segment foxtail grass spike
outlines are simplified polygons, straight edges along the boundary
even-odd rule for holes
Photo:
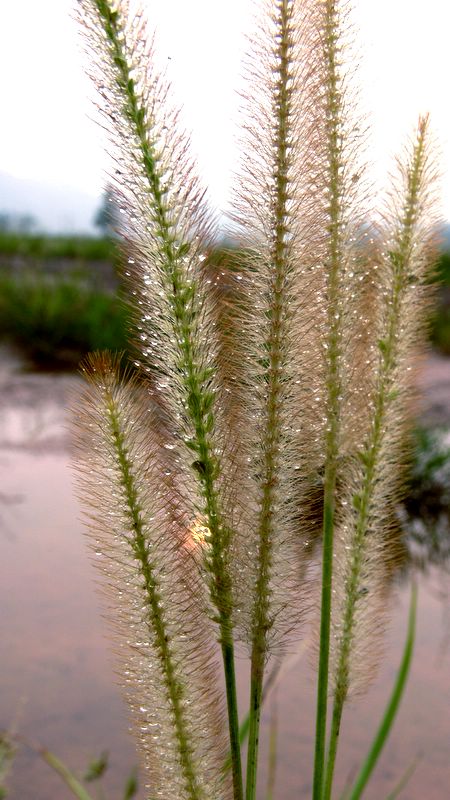
[[[288,553],[297,549],[296,565],[301,564],[304,534],[299,523],[299,501],[308,467],[319,469],[320,461],[311,431],[315,424],[311,383],[306,373],[314,339],[314,302],[320,281],[317,256],[318,240],[323,233],[314,216],[317,161],[315,150],[317,130],[315,123],[316,91],[314,70],[317,32],[314,2],[283,1],[265,4],[259,30],[251,44],[252,48],[247,68],[248,94],[243,110],[243,158],[232,218],[245,251],[244,266],[239,275],[239,305],[236,310],[244,335],[240,344],[244,364],[237,382],[241,393],[240,438],[246,480],[241,482],[242,491],[237,497],[244,509],[240,529],[245,584],[253,586],[251,594],[244,588],[240,623],[244,638],[252,647],[259,638],[263,663],[270,652],[277,652],[287,634],[298,625],[303,598],[299,592],[300,574]],[[286,586],[292,598],[286,604]]]
[[[191,551],[192,545],[187,522],[180,516],[178,495],[174,495],[170,481],[166,483],[152,457],[155,445],[148,422],[148,395],[135,381],[118,378],[115,364],[106,354],[90,358],[84,370],[89,383],[76,408],[77,429],[75,439],[78,462],[80,498],[88,513],[89,534],[95,562],[102,575],[102,591],[106,598],[110,626],[117,643],[122,683],[132,711],[133,723],[144,755],[151,796],[173,799],[206,800],[211,797],[232,798],[231,787],[222,770],[227,748],[224,724],[224,711],[217,688],[217,668],[213,655],[214,636],[206,615],[206,600]]]
[[[152,51],[142,13],[129,17],[126,3],[109,0],[79,0],[79,7],[91,54],[96,60],[96,85],[105,104],[105,112],[117,168],[114,179],[121,205],[121,229],[127,260],[125,275],[129,286],[144,369],[148,372],[153,390],[160,393],[161,401],[170,417],[183,468],[196,477],[198,514],[204,519],[208,546],[203,549],[214,615],[220,629],[219,636],[224,653],[235,783],[238,800],[241,795],[240,760],[232,636],[233,586],[230,563],[232,531],[222,500],[225,496],[220,486],[220,438],[217,432],[213,358],[214,327],[208,320],[202,267],[211,238],[211,224],[203,191],[194,173],[187,137],[179,133],[177,114],[169,110],[168,85],[154,69]]]
[[[220,561],[220,578],[212,576],[213,603],[227,615],[232,604],[228,567],[225,563],[230,527],[222,525],[216,484],[219,470],[217,449],[214,445],[215,422],[212,384],[213,370],[210,354],[213,331],[205,331],[204,296],[201,284],[209,227],[203,195],[188,157],[188,141],[178,131],[177,114],[168,110],[168,86],[153,67],[152,48],[148,43],[148,35],[141,13],[131,21],[126,14],[126,4],[109,0],[80,0],[80,9],[90,51],[97,61],[97,87],[106,105],[106,114],[117,168],[114,181],[121,200],[121,233],[127,258],[125,277],[129,282],[144,367],[151,377],[151,389],[161,395],[161,404],[172,419],[172,433],[184,447],[184,465],[196,475],[211,542],[211,570],[216,570]],[[226,591],[215,588],[219,583]]]
[[[249,493],[242,521],[244,580],[242,626],[244,638],[249,642],[251,654],[250,718],[246,794],[247,800],[255,798],[260,715],[264,672],[269,653],[277,651],[288,633],[298,626],[302,610],[300,587],[302,572],[302,534],[298,522],[298,500],[307,452],[303,452],[301,422],[296,423],[304,376],[299,363],[298,339],[312,331],[311,306],[314,289],[312,265],[316,227],[311,226],[313,198],[304,190],[313,169],[307,165],[312,152],[313,126],[309,117],[315,99],[310,92],[299,92],[305,81],[311,81],[312,67],[303,59],[313,36],[313,4],[304,3],[304,17],[296,0],[280,0],[267,6],[267,12],[253,44],[248,73],[252,104],[245,111],[246,138],[244,143],[245,161],[242,166],[233,219],[238,223],[248,261],[245,273],[239,276],[245,301],[242,322],[245,332],[247,383],[243,392],[246,424],[242,426],[241,440],[247,463],[247,479],[242,488]],[[251,308],[251,318],[244,313]]]
[[[324,769],[328,698],[331,612],[333,585],[333,560],[338,470],[343,453],[343,411],[350,389],[349,336],[354,309],[356,274],[358,231],[364,209],[364,171],[360,154],[362,135],[361,121],[350,118],[349,109],[354,109],[344,62],[344,52],[351,33],[348,3],[340,3],[335,0],[325,0],[317,5],[321,19],[320,32],[320,85],[322,89],[322,141],[319,173],[323,196],[324,228],[327,234],[323,249],[325,281],[325,332],[322,338],[324,387],[324,419],[323,520],[322,584],[314,775],[313,800],[321,800]]]
[[[334,647],[333,670],[334,705],[325,799],[329,798],[343,706],[349,694],[356,694],[364,689],[375,672],[381,648],[379,638],[383,629],[389,582],[389,560],[392,556],[392,531],[395,505],[401,488],[397,466],[404,449],[411,404],[411,373],[417,350],[418,335],[423,327],[428,292],[425,283],[433,258],[433,232],[436,222],[434,207],[435,176],[430,162],[428,124],[427,118],[420,118],[415,138],[404,162],[399,165],[400,180],[392,190],[389,204],[381,230],[382,251],[378,263],[378,282],[382,289],[378,323],[376,327],[378,360],[366,386],[366,400],[370,407],[370,423],[362,446],[355,455],[353,465],[347,464],[349,479],[339,517],[339,539],[336,544],[335,584],[333,618]]]
[[[169,85],[154,67],[153,45],[149,43],[145,20],[141,12],[131,19],[127,16],[127,4],[110,0],[79,0],[80,16],[91,57],[94,61],[96,87],[104,104],[103,111],[116,170],[111,180],[120,206],[119,232],[123,238],[126,261],[123,277],[129,286],[144,369],[154,377],[155,386],[174,415],[184,409],[182,422],[191,430],[191,411],[186,396],[186,382],[191,381],[190,391],[205,389],[208,381],[208,347],[199,330],[204,321],[202,314],[201,266],[205,249],[210,240],[212,224],[204,195],[189,158],[189,141],[180,131],[177,112],[170,109]]]
[[[111,180],[118,205],[125,280],[134,322],[135,365],[143,380],[118,375],[117,363],[108,356],[95,356],[86,366],[88,386],[78,407],[79,492],[90,507],[90,535],[117,633],[122,674],[151,781],[151,796],[176,800],[243,800],[234,646],[240,638],[251,657],[245,800],[255,800],[264,673],[269,659],[281,657],[313,604],[311,562],[322,537],[322,568],[313,800],[330,799],[342,711],[348,695],[359,693],[371,674],[391,575],[386,546],[393,541],[394,508],[399,489],[396,465],[401,457],[412,371],[426,300],[424,277],[432,248],[434,186],[428,141],[428,120],[423,118],[376,230],[369,225],[367,180],[363,156],[365,134],[351,82],[351,7],[347,0],[264,0],[260,27],[252,41],[244,115],[243,155],[230,231],[240,248],[216,258],[215,223],[194,168],[165,77],[158,73],[143,14],[126,0],[77,0],[114,159]],[[213,655],[217,643],[222,652],[229,738],[226,744]],[[326,738],[330,693],[334,703],[326,761]]]

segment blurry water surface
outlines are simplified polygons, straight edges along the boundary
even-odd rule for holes
[[[76,376],[23,373],[9,354],[0,353],[0,517],[1,577],[0,584],[1,634],[0,727],[14,726],[25,739],[51,749],[81,775],[90,759],[107,749],[111,765],[104,782],[106,800],[121,800],[126,775],[138,759],[128,728],[127,712],[116,684],[91,568],[83,540],[79,508],[74,498],[67,446],[67,403],[80,382]],[[446,564],[426,565],[420,576],[418,635],[413,666],[401,712],[366,796],[367,800],[384,800],[408,767],[416,763],[415,773],[401,795],[406,800],[443,800],[449,796],[450,774],[450,632],[449,577]],[[281,682],[264,709],[264,739],[271,722],[279,727],[276,793],[277,800],[306,800],[310,797],[313,731],[314,683],[310,655],[302,644],[296,653],[288,655]],[[368,746],[392,686],[404,641],[410,589],[407,570],[397,581],[383,667],[369,694],[346,712],[337,775],[340,787],[353,775]],[[31,750],[20,748],[9,780],[10,800],[67,800],[72,796],[61,781]],[[446,416],[450,402],[450,362],[434,360],[421,380],[429,387],[434,385],[433,403],[423,410],[432,419]],[[243,713],[247,668],[243,653],[238,667]],[[266,771],[263,767],[259,798],[265,800]],[[267,763],[267,745],[262,746],[262,764]]]

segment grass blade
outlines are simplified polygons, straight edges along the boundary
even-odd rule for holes
[[[396,800],[400,793],[406,786],[409,782],[419,762],[421,757],[419,755],[410,765],[386,799],[387,800]]]
[[[74,796],[80,800],[93,800],[92,796],[90,795],[74,775],[63,762],[58,759],[52,752],[40,748],[39,753],[41,756],[52,769],[57,772]]]
[[[131,800],[137,793],[139,787],[138,784],[138,775],[137,770],[135,767],[130,774],[125,785],[123,800]]]
[[[359,800],[362,793],[371,775],[392,727],[403,694],[410,668],[414,643],[416,626],[417,596],[417,587],[413,584],[411,599],[407,635],[401,663],[397,675],[396,681],[382,720],[369,752],[352,789],[348,796],[348,800]]]

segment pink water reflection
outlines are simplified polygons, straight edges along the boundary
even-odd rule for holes
[[[89,758],[109,749],[111,764],[105,783],[105,798],[119,800],[126,775],[138,758],[129,734],[126,711],[115,683],[88,557],[84,547],[79,509],[73,497],[64,430],[64,402],[74,378],[29,376],[27,390],[4,393],[0,413],[4,422],[0,446],[1,492],[12,498],[22,495],[22,500],[2,507],[0,600],[2,609],[1,644],[0,725],[6,726],[17,716],[20,733],[51,748],[74,769],[82,773]],[[412,760],[419,759],[413,779],[401,796],[406,800],[443,800],[449,796],[450,774],[450,662],[447,578],[436,570],[421,580],[418,638],[413,669],[400,715],[371,787],[366,794],[367,800],[384,800]],[[310,795],[314,685],[306,656],[295,661],[286,673],[278,691],[279,747],[276,797],[280,800],[306,800]],[[394,607],[384,666],[373,689],[344,719],[342,746],[337,772],[340,787],[364,754],[392,685],[403,644],[409,587],[400,590]],[[16,759],[9,783],[11,800],[65,800],[72,796],[57,777],[33,754],[22,749]],[[246,666],[244,658],[239,662],[239,684],[244,698]],[[264,728],[267,733],[270,703],[264,713]],[[263,768],[259,798],[265,800]],[[266,746],[261,757],[266,761]]]

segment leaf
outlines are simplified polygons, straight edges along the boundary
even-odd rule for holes
[[[108,766],[108,752],[104,751],[106,752],[102,752],[98,759],[91,761],[88,766],[86,772],[83,777],[83,780],[87,782],[91,782],[99,779],[105,772]]]
[[[138,779],[137,770],[135,767],[130,774],[126,782],[124,791],[123,800],[131,800],[136,794],[138,790]]]
[[[398,709],[405,687],[410,668],[414,643],[416,624],[417,596],[417,587],[413,585],[412,590],[407,635],[401,663],[397,675],[395,685],[380,725],[368,754],[352,789],[348,795],[346,800],[359,800],[364,789],[371,775],[390,732],[397,713]]]
[[[76,798],[79,800],[93,800],[92,796],[90,795],[70,770],[66,766],[63,762],[58,759],[54,754],[47,750],[39,750],[39,754],[47,763],[51,767],[57,772]]]
[[[419,755],[410,765],[387,798],[386,800],[396,800],[401,791],[403,790],[410,780],[417,766],[420,759]]]

